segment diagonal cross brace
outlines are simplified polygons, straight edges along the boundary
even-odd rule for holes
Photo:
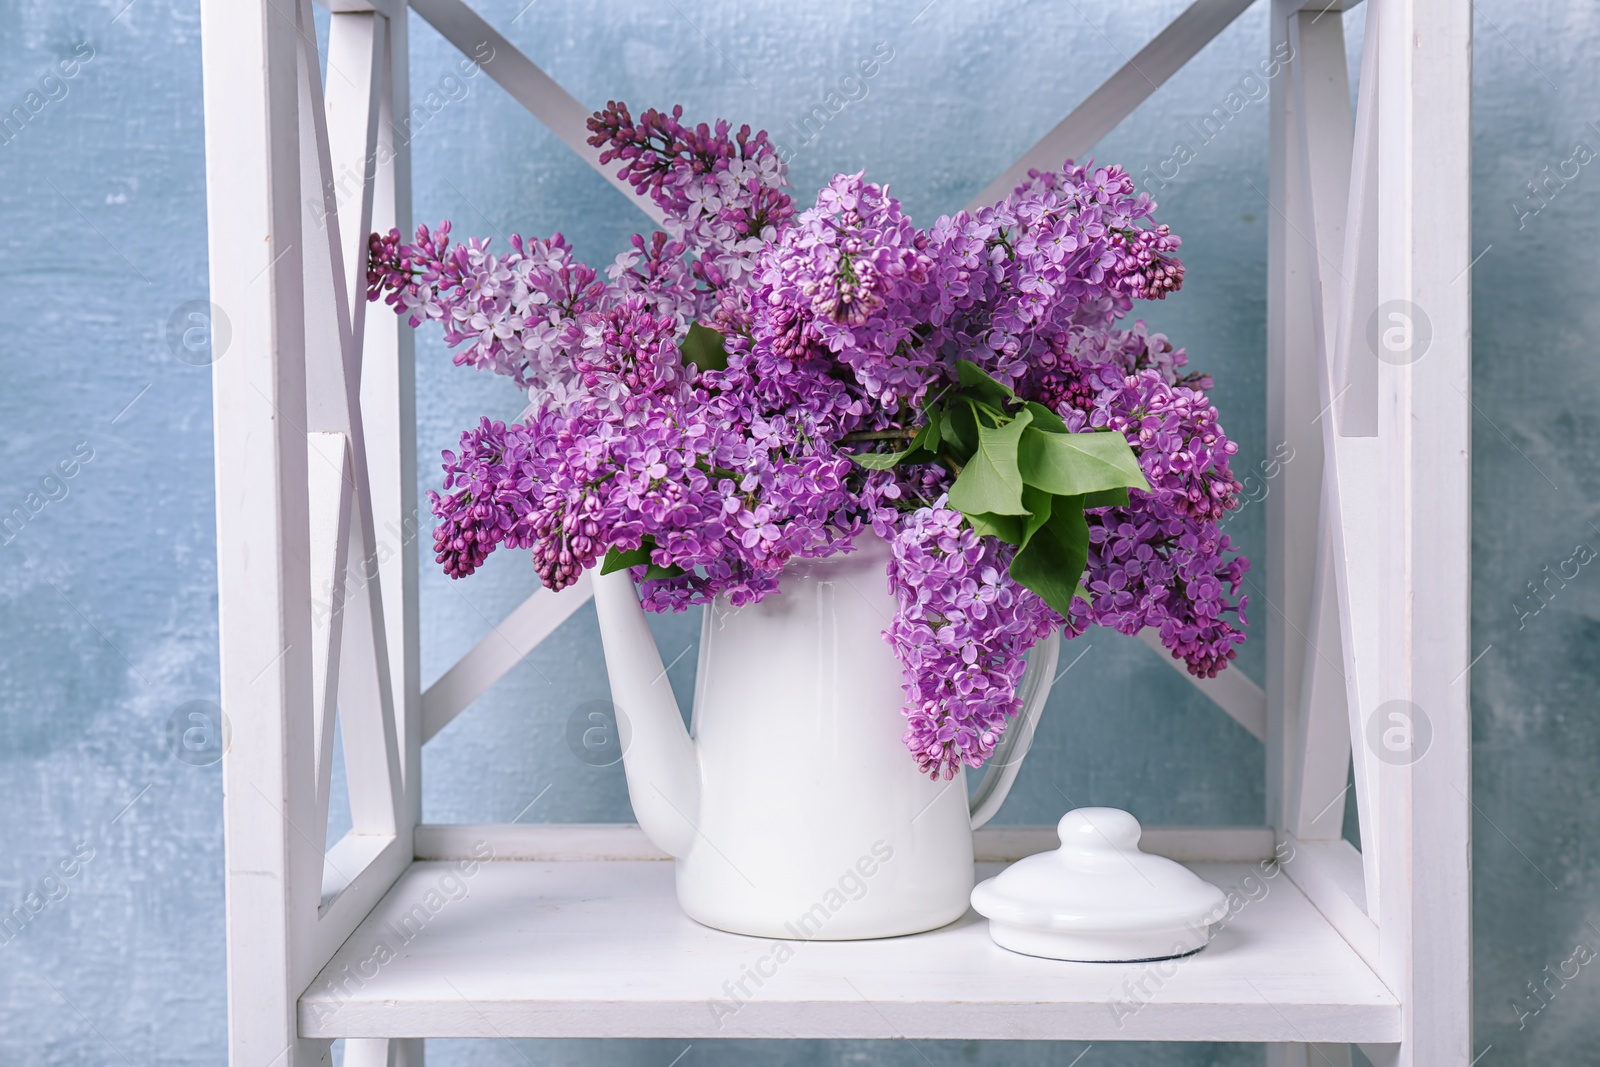
[[[1082,160],[1095,145],[1252,4],[1253,0],[1197,0],[1192,4],[969,203],[968,210],[989,206],[1007,197],[1027,176],[1028,169],[1054,170],[1066,159]]]
[[[631,186],[599,162],[599,150],[587,143],[589,111],[462,0],[412,0],[410,7],[486,73],[610,183],[626,195],[628,201],[661,226],[665,221],[664,213],[653,201],[635,194]]]

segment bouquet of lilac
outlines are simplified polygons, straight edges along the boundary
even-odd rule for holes
[[[432,494],[437,560],[453,578],[470,574],[499,546],[529,549],[543,585],[560,590],[589,567],[632,568],[646,608],[681,610],[719,595],[740,606],[775,593],[787,560],[845,552],[868,527],[893,548],[887,576],[899,610],[884,635],[904,667],[908,748],[922,770],[938,778],[984,762],[1020,705],[1015,693],[1028,649],[1058,626],[1071,638],[1095,622],[1131,635],[1149,626],[1194,675],[1215,676],[1244,640],[1243,560],[1217,523],[1239,501],[1229,442],[1204,391],[1211,386],[1162,335],[1117,325],[1136,299],[1161,299],[1182,285],[1177,237],[1150,219],[1155,205],[1116,167],[1035,173],[1004,202],[917,228],[886,189],[856,175],[837,175],[802,213],[785,192],[785,168],[764,132],[682,124],[681,108],[639,116],[615,102],[588,122],[602,159],[667,215],[666,231],[639,237],[600,277],[562,239],[513,239],[502,255],[480,240],[452,244],[448,222],[405,245],[397,232],[372,236],[368,298],[383,297],[414,325],[438,320],[458,362],[508,375],[528,391],[529,407],[514,425],[484,419],[444,456],[445,484]]]

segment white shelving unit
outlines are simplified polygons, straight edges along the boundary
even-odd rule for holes
[[[1235,673],[1201,687],[1267,745],[1268,807],[1261,827],[1148,830],[1145,843],[1236,893],[1234,914],[1206,952],[1175,963],[1106,966],[1039,961],[995,949],[974,917],[929,934],[871,942],[776,944],[700,928],[676,910],[670,865],[630,826],[420,826],[420,748],[588,599],[588,585],[534,596],[425,691],[418,673],[413,368],[409,333],[387,310],[369,316],[362,296],[365,234],[410,225],[409,158],[395,124],[408,113],[406,0],[333,0],[324,86],[309,0],[202,0],[212,299],[234,323],[232,350],[214,368],[223,704],[233,731],[224,761],[231,1061],[237,1067],[325,1064],[338,1037],[351,1067],[421,1065],[425,1037],[944,1038],[1251,1041],[1267,1043],[1272,1067],[1348,1064],[1353,1043],[1381,1067],[1470,1063],[1470,247],[1468,226],[1471,8],[1458,0],[1369,0],[1357,112],[1351,121],[1341,0],[1271,0],[1271,46],[1294,57],[1271,85],[1268,439],[1295,449],[1268,496],[1265,692]],[[1082,155],[1249,5],[1250,0],[1197,0],[978,198],[992,202],[1027,169]],[[412,8],[592,164],[582,106],[460,0],[410,0]],[[353,830],[324,852],[335,716],[341,721]],[[1054,845],[1049,829],[994,829],[976,835],[983,869]],[[1340,840],[1344,790],[1353,767],[1364,854]]]

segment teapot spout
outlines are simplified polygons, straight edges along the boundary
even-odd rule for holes
[[[684,857],[695,837],[700,796],[698,763],[693,740],[686,729],[629,571],[621,570],[606,575],[594,573],[594,597],[611,689],[630,800],[639,825],[651,842],[673,857]]]

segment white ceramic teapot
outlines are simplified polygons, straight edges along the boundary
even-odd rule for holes
[[[855,552],[790,563],[777,594],[739,609],[719,599],[705,609],[691,729],[685,727],[628,571],[595,576],[595,596],[631,801],[639,825],[654,844],[675,858],[678,901],[689,917],[712,927],[762,937],[844,939],[901,935],[943,926],[964,914],[974,882],[971,830],[992,817],[1009,791],[1050,688],[1060,647],[1054,634],[1034,649],[1020,689],[1024,711],[1009,726],[969,803],[964,774],[936,783],[921,774],[905,746],[900,664],[881,635],[897,607],[885,580],[888,545],[868,532],[857,537]]]

